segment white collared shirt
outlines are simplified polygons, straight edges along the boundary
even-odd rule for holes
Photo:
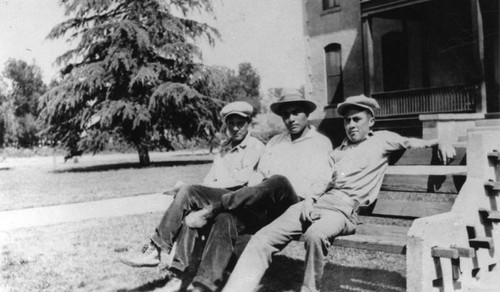
[[[262,154],[255,174],[249,182],[249,185],[254,185],[273,175],[283,175],[289,180],[295,191],[298,196],[305,198],[317,195],[323,192],[331,178],[332,170],[332,166],[330,162],[330,155],[332,151],[332,145],[329,139],[323,135],[317,132],[313,126],[309,126],[309,131],[304,136],[292,141],[289,133],[287,132],[276,135],[268,142]]]
[[[420,139],[404,137],[396,133],[388,131],[376,131],[368,134],[365,140],[358,143],[353,144],[346,138],[341,145],[334,150],[332,154],[334,169],[332,180],[327,189],[326,196],[330,192],[341,192],[358,201],[363,205],[368,205],[374,201],[377,197],[388,165],[388,158],[391,152],[402,149],[415,148],[425,148],[425,143]]]
[[[264,148],[264,144],[257,139],[248,134],[241,143],[234,147],[232,147],[231,140],[226,141],[221,145],[219,153],[215,156],[212,167],[203,182],[204,185],[217,188],[228,188],[246,185],[255,168],[261,154]]]

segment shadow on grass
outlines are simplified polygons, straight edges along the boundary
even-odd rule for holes
[[[148,166],[145,167],[140,165],[138,162],[132,163],[125,163],[109,164],[97,165],[85,167],[75,167],[66,169],[56,170],[52,171],[52,173],[68,173],[91,172],[96,172],[113,170],[128,169],[150,168],[155,167],[165,167],[182,166],[193,165],[208,164],[214,161],[211,159],[195,159],[197,160],[189,159],[184,160],[180,159],[179,160],[163,161],[157,162],[153,162]]]
[[[321,291],[394,291],[392,292],[406,291],[406,280],[400,273],[381,270],[342,266],[330,263],[327,263],[322,281],[322,287]],[[293,259],[286,256],[279,255],[274,257],[273,263],[266,273],[262,282],[263,286],[258,292],[298,291],[299,292],[303,277],[304,269],[302,260]]]
[[[167,276],[166,278],[158,279],[149,282],[140,286],[130,289],[119,289],[115,291],[117,292],[132,292],[151,291],[160,288],[166,285],[169,279]]]
[[[163,291],[163,290],[167,291],[171,291],[165,287],[171,278],[167,274],[164,278],[156,279],[149,282],[141,285],[137,287],[129,289],[125,288],[119,289],[115,292],[130,292]],[[182,275],[182,280],[181,291],[186,291],[187,287],[192,281],[195,276],[194,272],[188,272]]]
[[[406,279],[398,273],[384,270],[342,266],[330,263],[327,263],[322,281],[321,291],[328,292],[333,291],[350,292],[355,291],[398,292],[402,292],[406,291]],[[304,270],[302,260],[292,258],[282,255],[278,255],[273,258],[273,263],[265,274],[261,283],[262,287],[257,292],[285,292],[300,291]],[[125,288],[116,290],[118,292],[130,292],[155,291],[165,286],[169,278],[160,278],[130,289]]]

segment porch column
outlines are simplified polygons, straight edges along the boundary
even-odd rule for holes
[[[364,59],[364,92],[366,96],[370,96],[374,91],[374,86],[375,82],[374,75],[375,74],[374,63],[373,41],[371,27],[371,18],[365,16],[362,20],[363,41]]]
[[[486,90],[485,77],[484,54],[484,41],[483,20],[480,7],[480,4],[478,0],[470,0],[471,6],[472,26],[474,42],[474,51],[476,62],[479,65],[481,77],[480,84],[480,96],[476,100],[476,112],[481,113],[486,113],[487,107]]]

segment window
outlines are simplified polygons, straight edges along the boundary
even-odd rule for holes
[[[323,2],[323,10],[328,10],[336,8],[339,8],[339,1],[341,0],[322,0]]]
[[[339,103],[343,101],[343,83],[342,70],[341,49],[341,45],[336,43],[329,45],[325,47],[326,66],[326,78],[327,90],[328,104],[335,104]]]
[[[384,91],[389,91],[404,90],[409,88],[409,69],[408,46],[405,36],[402,32],[396,31],[392,31],[382,36],[382,59],[383,85]]]

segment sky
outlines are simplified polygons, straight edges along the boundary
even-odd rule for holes
[[[301,87],[305,82],[305,49],[303,31],[301,0],[215,0],[214,5],[214,17],[202,16],[201,20],[217,28],[221,34],[221,38],[214,47],[199,42],[203,52],[203,63],[210,65],[221,65],[237,70],[239,63],[250,62],[261,76],[261,92],[273,87]],[[43,79],[47,83],[54,78],[59,67],[54,64],[56,58],[70,48],[74,47],[77,43],[68,43],[64,39],[52,40],[45,39],[52,27],[65,20],[64,11],[58,4],[58,0],[0,0],[0,71],[9,58],[21,59],[30,63],[34,62],[42,69]]]

